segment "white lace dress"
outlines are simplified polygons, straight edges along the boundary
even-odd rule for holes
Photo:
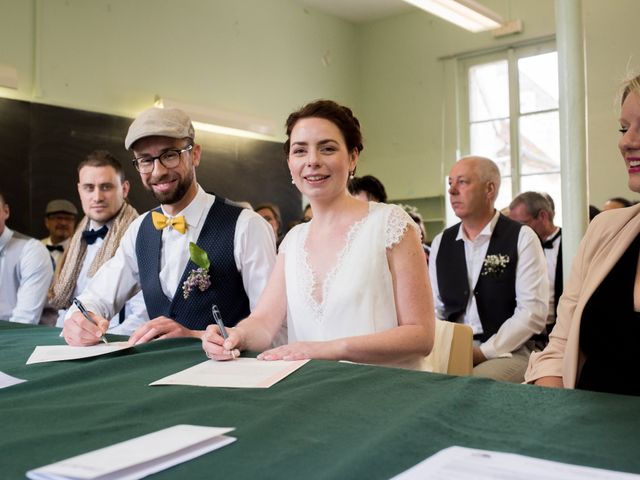
[[[400,242],[408,226],[418,229],[415,223],[399,206],[369,202],[369,214],[351,227],[344,249],[338,256],[337,264],[327,275],[324,285],[318,285],[307,258],[305,246],[310,224],[306,223],[297,226],[289,232],[279,248],[285,254],[285,278],[286,284],[288,341],[321,341],[374,333],[390,329],[398,325],[391,276],[386,254],[388,249]],[[313,294],[315,288],[323,288],[322,301],[319,305]]]

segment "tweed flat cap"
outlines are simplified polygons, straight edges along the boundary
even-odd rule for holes
[[[48,202],[45,212],[46,215],[63,212],[63,213],[67,213],[77,215],[78,213],[77,209],[74,204],[67,200],[61,199],[55,199]]]
[[[194,128],[188,115],[180,109],[167,108],[169,109],[152,107],[140,113],[130,126],[125,139],[125,147],[128,151],[136,141],[142,138],[152,136],[160,136],[174,138],[194,138]]]

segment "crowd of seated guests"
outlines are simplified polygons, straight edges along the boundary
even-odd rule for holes
[[[285,154],[293,183],[308,201],[299,220],[285,231],[278,205],[266,202],[252,210],[206,192],[195,180],[201,152],[189,117],[177,110],[148,109],[133,121],[125,140],[143,184],[161,206],[140,216],[127,200],[129,185],[119,161],[106,151],[94,151],[78,164],[78,190],[84,216],[79,220],[77,208],[65,198],[50,201],[44,219],[50,236],[39,242],[9,228],[10,204],[4,191],[0,197],[0,319],[24,323],[46,323],[42,308],[52,309],[69,345],[94,345],[106,332],[129,335],[132,343],[179,336],[199,337],[207,357],[231,361],[243,350],[258,350],[262,360],[313,358],[383,364],[419,369],[434,343],[434,318],[468,324],[473,331],[473,375],[503,381],[640,395],[633,353],[636,333],[640,334],[640,207],[622,197],[610,198],[592,220],[572,265],[567,284],[562,283],[562,229],[554,224],[555,204],[545,192],[521,192],[503,212],[495,209],[500,186],[500,171],[492,159],[468,155],[454,163],[449,174],[448,199],[459,222],[436,235],[429,257],[423,221],[416,207],[390,204],[382,181],[370,175],[354,177],[363,144],[359,121],[349,108],[325,99],[308,104],[288,116]],[[640,76],[626,83],[621,102],[619,149],[627,169],[630,190],[640,192]],[[213,304],[221,306],[228,336],[204,312]],[[91,323],[71,303],[77,298],[88,304]],[[428,269],[418,260],[427,256]]]

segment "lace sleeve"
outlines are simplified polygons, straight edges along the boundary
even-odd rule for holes
[[[413,219],[400,207],[393,205],[388,218],[385,233],[385,245],[388,250],[400,242],[404,235],[408,227],[415,229],[420,235],[420,229]]]

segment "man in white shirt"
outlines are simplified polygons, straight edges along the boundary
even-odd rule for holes
[[[500,184],[500,172],[494,162],[482,157],[464,157],[454,164],[449,175],[449,193],[451,205],[461,222],[438,235],[433,241],[429,268],[435,303],[438,318],[470,325],[474,331],[473,375],[513,382],[522,382],[530,353],[535,346],[533,338],[544,330],[547,313],[549,292],[545,261],[539,239],[532,230],[500,214],[494,207]]]
[[[49,233],[48,237],[41,240],[49,252],[54,263],[54,267],[60,259],[65,251],[68,247],[70,239],[74,232],[78,212],[75,206],[70,201],[62,199],[57,199],[49,201],[45,210],[45,218],[44,223]]]
[[[509,217],[532,228],[541,240],[546,261],[550,289],[549,304],[549,310],[547,318],[547,334],[551,331],[555,323],[558,300],[562,293],[563,286],[561,228],[554,225],[555,210],[551,198],[541,193],[529,191],[518,194],[511,203]]]
[[[53,272],[52,262],[47,250],[39,241],[9,229],[5,224],[10,214],[10,209],[3,193],[0,193],[0,319],[21,323],[35,324],[39,322],[46,299]]]
[[[73,299],[81,294],[100,267],[114,255],[127,228],[138,216],[137,211],[126,202],[130,186],[125,177],[122,165],[111,153],[105,150],[97,150],[89,154],[78,166],[78,191],[85,217],[81,220],[68,246],[67,253],[60,261],[60,267],[57,271],[50,291],[49,305],[57,309],[57,327],[63,328],[65,317]],[[123,309],[115,312],[110,318],[109,333],[129,335],[149,319],[146,310],[142,295],[136,295],[125,304]]]
[[[253,211],[241,208],[218,196],[207,194],[196,182],[196,167],[200,164],[201,146],[194,142],[194,129],[188,116],[180,110],[151,108],[141,113],[130,126],[124,146],[133,153],[134,163],[144,185],[160,203],[160,207],[137,218],[126,233],[115,256],[101,268],[80,298],[97,322],[97,326],[85,320],[79,312],[70,312],[65,322],[64,337],[70,345],[96,344],[106,329],[106,319],[133,295],[142,289],[150,319],[129,338],[133,344],[146,342],[156,338],[184,337],[200,337],[208,324],[213,324],[212,307],[217,305],[226,326],[232,326],[245,317],[256,304],[275,262],[275,240],[272,229],[265,220]]]

